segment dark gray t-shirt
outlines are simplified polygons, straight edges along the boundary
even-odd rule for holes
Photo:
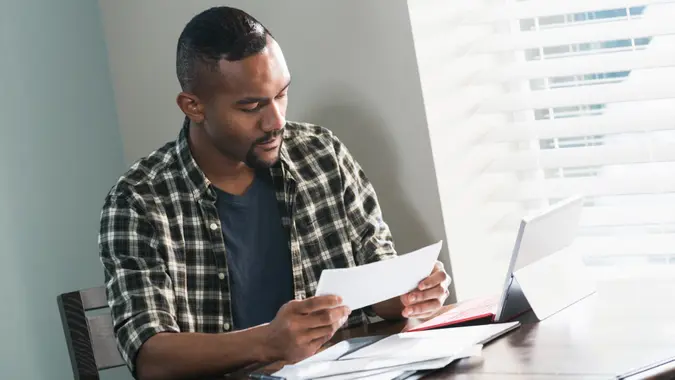
[[[270,322],[282,305],[293,299],[292,269],[288,233],[283,227],[274,187],[270,174],[266,171],[258,171],[252,184],[244,195],[237,196],[216,189],[218,210],[225,242],[231,292],[234,329],[239,330]]]

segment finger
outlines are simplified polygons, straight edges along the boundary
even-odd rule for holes
[[[425,320],[431,318],[437,315],[438,311],[432,311],[434,312],[429,312],[420,314],[416,314],[408,318],[410,318]]]
[[[308,328],[314,328],[324,326],[329,326],[334,324],[342,320],[346,320],[350,313],[350,310],[345,306],[340,307],[318,311],[306,316],[303,321]]]
[[[432,288],[422,291],[414,291],[405,296],[403,300],[404,306],[411,306],[421,302],[433,299],[440,299],[447,296],[448,290],[440,284]]]
[[[334,333],[333,326],[323,326],[308,330],[307,335],[307,340],[310,344],[318,339],[326,338],[330,339]]]
[[[414,305],[406,307],[403,311],[403,316],[407,318],[414,317],[419,317],[426,314],[430,314],[436,311],[441,308],[442,304],[440,299],[432,299],[418,303]]]
[[[329,325],[322,326],[310,329],[308,335],[309,341],[323,337],[327,337],[329,340],[335,333],[335,332],[339,330],[341,326],[345,324],[349,316],[345,316]]]
[[[432,274],[440,271],[444,271],[444,264],[440,261],[436,261],[432,270],[430,274]]]
[[[445,271],[441,269],[442,270],[432,272],[432,274],[428,277],[419,283],[418,290],[424,290],[435,287],[435,286],[439,285],[448,279],[449,277]]]
[[[316,339],[315,339],[309,343],[309,347],[310,345],[312,352],[316,352],[325,344],[332,338],[332,334],[327,336],[320,337]]]
[[[330,309],[338,306],[342,303],[342,299],[338,296],[329,295],[325,296],[317,296],[305,299],[296,303],[296,311],[303,314],[310,314],[314,312],[326,309]]]
[[[310,347],[318,349],[333,338],[337,330],[332,328],[330,325],[310,330],[307,336],[308,341],[307,345]]]

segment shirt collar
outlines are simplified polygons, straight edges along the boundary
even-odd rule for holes
[[[211,183],[196,162],[190,149],[188,137],[189,133],[190,120],[186,117],[175,144],[177,156],[178,156],[183,176],[186,178],[193,196],[198,199],[204,196],[205,193],[209,195]],[[283,135],[284,142],[280,150],[280,162],[276,165],[281,165],[283,174],[284,180],[296,182],[297,168],[289,153],[289,144],[292,144],[292,135],[288,128],[285,128]]]
[[[289,150],[294,142],[291,132],[287,124],[282,137],[284,141],[280,150],[280,163],[282,167],[284,174],[284,179],[287,181],[297,182],[297,168],[294,161],[290,156]]]
[[[209,191],[211,183],[196,162],[191,152],[188,139],[190,120],[186,117],[176,142],[176,151],[180,164],[183,177],[186,178],[192,194],[195,198],[200,198]]]

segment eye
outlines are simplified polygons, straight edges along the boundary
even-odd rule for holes
[[[252,108],[240,108],[241,111],[248,113],[254,113],[259,111],[265,106],[261,103],[252,103],[249,105],[254,107]]]
[[[287,92],[283,92],[285,93],[282,93],[278,95],[277,95],[276,99],[281,99],[286,97],[287,96]]]

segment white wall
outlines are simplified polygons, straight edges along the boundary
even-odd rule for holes
[[[118,129],[101,23],[97,3],[86,0],[23,0],[2,2],[0,16],[0,193],[0,379],[14,380],[73,379],[56,300],[58,294],[103,284],[103,273],[99,260],[97,242],[99,216],[104,197],[124,167],[121,139]]]
[[[515,181],[515,176],[486,172],[485,167],[504,156],[505,144],[487,144],[484,137],[491,126],[504,124],[501,114],[481,114],[476,112],[485,99],[505,91],[502,87],[491,84],[474,83],[477,74],[503,68],[504,61],[492,55],[472,53],[473,42],[493,32],[492,25],[472,25],[462,22],[466,15],[462,7],[478,9],[485,0],[455,2],[452,7],[447,6],[448,0],[415,0],[408,2],[418,64],[434,158],[436,163],[443,215],[445,220],[451,261],[453,265],[456,295],[459,301],[497,293],[501,289],[516,235],[519,217],[508,223],[504,221],[508,215],[520,215],[514,204],[490,202],[493,196]],[[498,226],[503,233],[494,233]]]
[[[100,0],[121,131],[123,137],[126,159],[129,163],[174,138],[183,119],[174,99],[179,90],[174,67],[176,41],[183,27],[193,15],[211,6],[224,4],[243,8],[269,27],[282,47],[293,77],[288,115],[289,119],[317,123],[332,129],[347,145],[369,174],[378,192],[386,218],[391,225],[399,251],[405,252],[439,240],[447,242],[424,108],[406,2],[402,0],[356,0],[234,1]],[[449,269],[448,252],[445,248],[441,255]]]

